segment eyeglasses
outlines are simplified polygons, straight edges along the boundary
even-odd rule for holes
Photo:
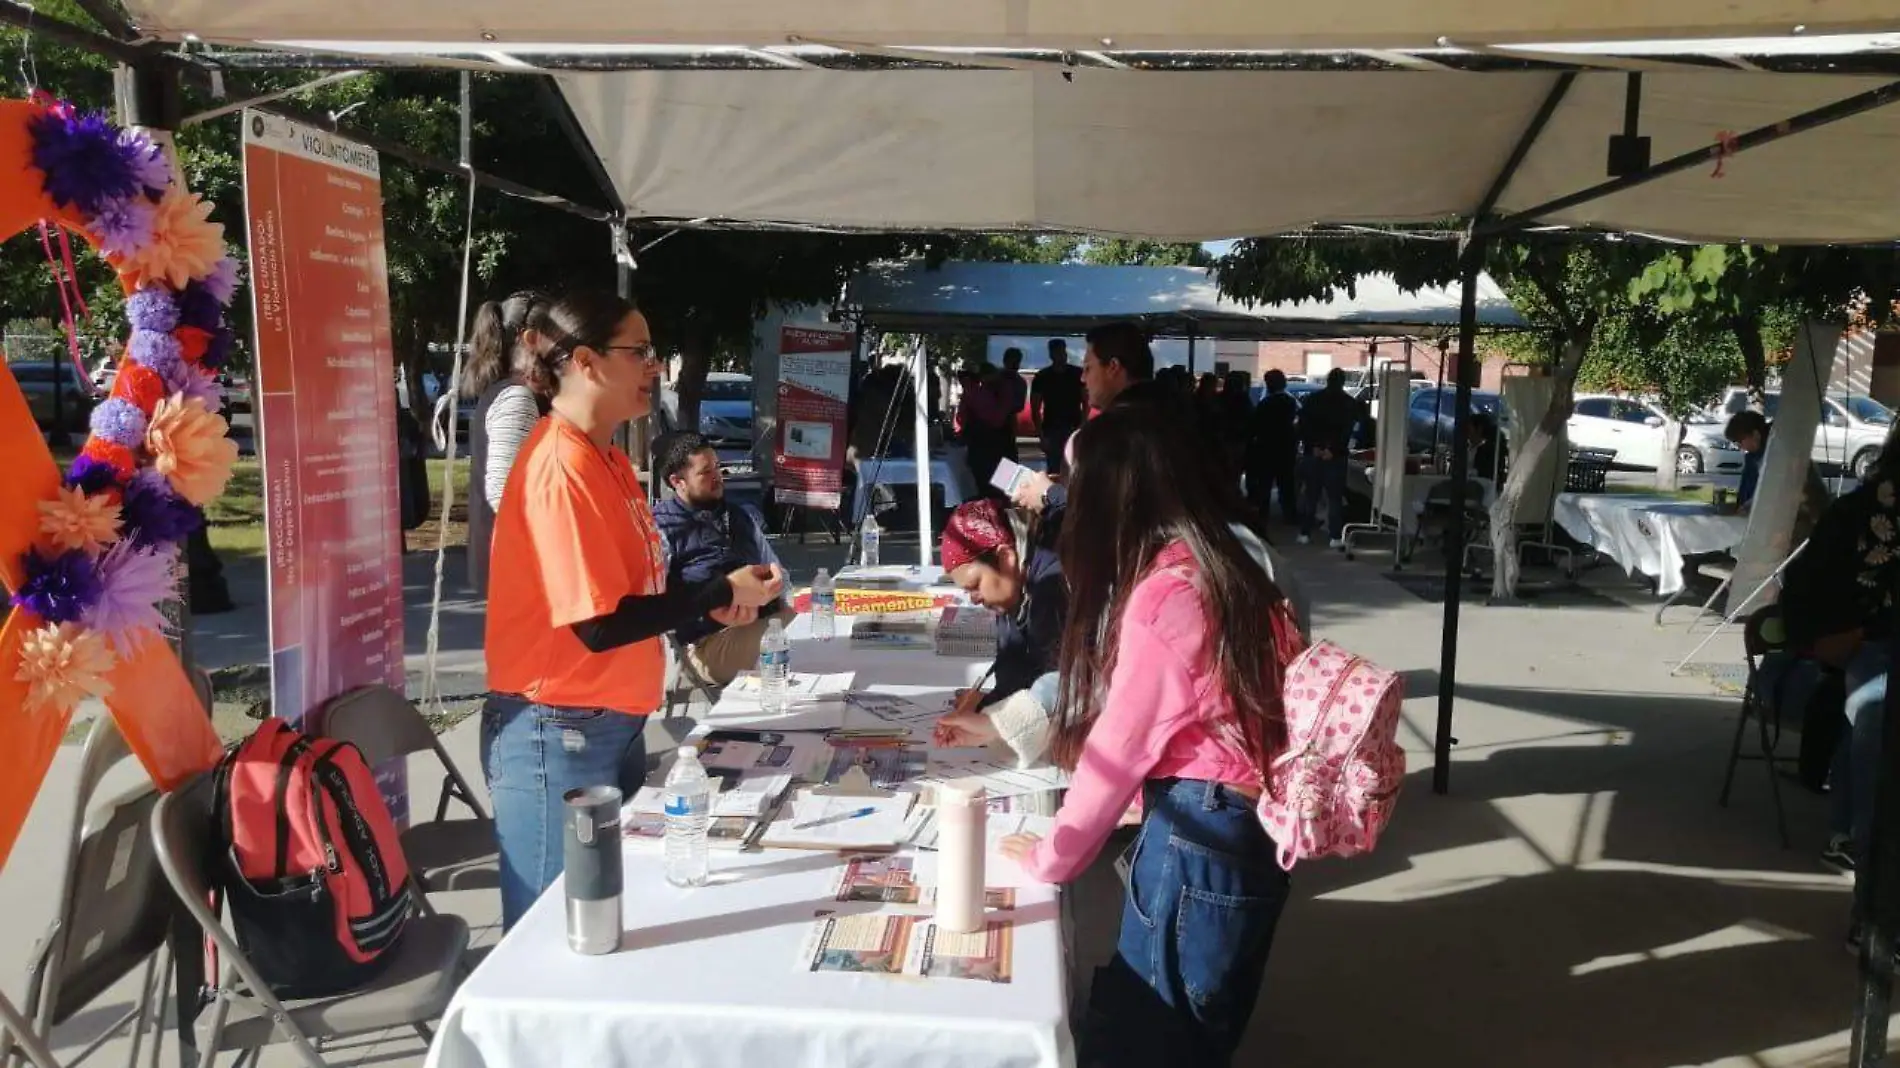
[[[648,342],[636,345],[622,346],[607,345],[595,347],[597,351],[606,352],[626,352],[638,359],[650,363],[657,363],[659,359],[658,355],[653,345]]]

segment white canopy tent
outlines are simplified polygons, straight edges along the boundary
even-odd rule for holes
[[[648,71],[561,75],[562,87],[632,216],[872,229],[1073,230],[1171,240],[1206,240],[1345,222],[1426,222],[1473,216],[1563,74],[1055,71],[780,72]],[[1892,162],[1900,156],[1900,109],[1881,108],[1735,156],[1717,179],[1713,162],[1538,218],[1543,222],[1711,241],[1854,242],[1900,238],[1900,198],[1893,195]],[[1642,83],[1640,125],[1658,162],[1886,85],[1884,80],[1730,72],[1647,74]],[[1505,213],[1536,207],[1603,180],[1609,137],[1623,128],[1627,75],[1577,74],[1496,204]]]
[[[395,43],[419,51],[531,43],[779,45],[792,38],[903,46],[1182,50],[1312,47],[1425,48],[1447,39],[1461,43],[1541,42],[1871,32],[1895,28],[1891,0],[1676,0],[1665,5],[1634,0],[1348,0],[1327,4],[1264,3],[1259,0],[875,0],[546,0],[532,5],[509,0],[338,0],[317,6],[301,0],[130,0],[127,5],[142,31],[162,37],[232,43],[275,42]]]

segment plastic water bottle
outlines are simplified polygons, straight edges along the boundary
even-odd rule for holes
[[[811,633],[814,638],[821,641],[831,641],[836,635],[836,583],[826,568],[820,568],[811,588]]]
[[[761,711],[767,714],[779,714],[786,710],[786,689],[790,668],[790,647],[781,621],[775,617],[770,622],[760,648],[759,666]]]
[[[687,746],[680,749],[663,787],[665,877],[670,884],[681,887],[705,886],[709,873],[708,838],[713,783],[699,762],[696,748]]]
[[[879,566],[880,558],[880,531],[874,517],[868,513],[864,518],[861,530],[861,547],[860,558],[861,566],[871,568]]]

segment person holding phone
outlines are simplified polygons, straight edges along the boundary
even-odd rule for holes
[[[650,413],[660,367],[646,321],[630,302],[610,294],[579,293],[535,310],[528,384],[550,400],[550,411],[523,441],[495,519],[493,558],[508,563],[491,574],[485,646],[490,692],[483,711],[481,746],[498,839],[504,929],[511,928],[563,870],[563,794],[572,789],[614,784],[630,797],[647,776],[643,732],[648,715],[661,705],[666,667],[660,635],[703,616],[726,626],[744,626],[782,593],[783,573],[776,565],[747,565],[691,583],[668,584],[662,539],[631,461],[611,442],[616,428]]]

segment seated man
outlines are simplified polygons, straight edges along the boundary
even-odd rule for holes
[[[1752,410],[1745,410],[1734,415],[1727,424],[1724,436],[1744,452],[1744,464],[1736,499],[1736,511],[1745,515],[1751,508],[1760,479],[1762,461],[1765,454],[1768,430],[1768,422],[1762,413]]]
[[[674,494],[654,507],[654,515],[668,548],[668,584],[695,583],[746,565],[779,564],[756,512],[725,501],[723,476],[715,450],[709,441],[697,433],[684,432],[667,436],[657,444],[657,469]],[[754,623],[724,629],[704,617],[674,632],[674,641],[683,652],[686,666],[706,682],[723,686],[743,671],[756,666],[760,644],[770,619],[777,617],[788,624],[795,614],[779,602],[762,609]]]

